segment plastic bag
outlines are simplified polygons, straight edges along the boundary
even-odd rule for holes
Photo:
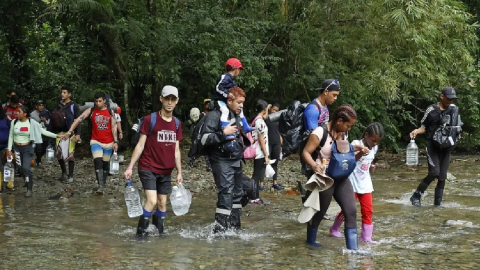
[[[177,184],[179,185],[173,187],[172,190],[172,194],[171,192],[170,199],[171,203],[174,214],[178,216],[184,215],[188,213],[192,198],[190,191],[184,188],[183,184]]]
[[[275,171],[271,165],[271,164],[275,163],[276,160],[272,160],[269,162],[271,163],[266,166],[265,175],[266,178],[271,178],[275,175]]]

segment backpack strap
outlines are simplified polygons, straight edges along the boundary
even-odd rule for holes
[[[324,126],[323,125],[323,130],[324,128],[322,138],[320,142],[319,146],[320,150],[325,144],[328,137],[328,129]]]
[[[157,113],[158,112],[153,112],[149,115],[151,116],[150,123],[149,131],[148,136],[150,136],[156,123]]]
[[[175,122],[176,128],[177,132],[178,131],[180,123],[179,119],[174,116],[173,117]]]
[[[317,99],[313,100],[310,104],[312,104],[316,106],[317,106],[318,109],[320,114],[321,114],[321,108],[320,104],[315,100]]]

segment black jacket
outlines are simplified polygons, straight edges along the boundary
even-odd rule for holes
[[[213,110],[207,114],[201,133],[201,142],[209,156],[214,159],[221,160],[229,160],[234,161],[243,159],[243,153],[246,147],[250,146],[250,142],[246,136],[243,133],[240,128],[238,130],[234,140],[227,140],[220,123],[221,112],[217,110]],[[230,111],[229,120],[235,119],[238,128],[241,122],[240,118]]]

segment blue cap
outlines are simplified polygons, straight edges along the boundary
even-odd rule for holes
[[[132,185],[131,181],[127,181],[126,185],[128,186],[132,186]]]

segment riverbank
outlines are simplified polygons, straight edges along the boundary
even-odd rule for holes
[[[47,198],[63,198],[80,194],[91,194],[97,185],[93,168],[93,162],[89,148],[82,144],[77,150],[77,159],[75,163],[74,179],[74,183],[65,183],[58,180],[61,173],[58,163],[48,164],[44,163],[44,169],[34,167],[32,168],[34,180],[34,196],[39,196]],[[182,145],[182,166],[183,170],[184,184],[193,194],[204,193],[215,193],[215,187],[212,173],[206,171],[205,162],[203,158],[196,160],[192,168],[187,166],[188,158],[188,145]],[[280,162],[279,167],[278,183],[284,187],[295,189],[298,181],[304,182],[305,178],[301,175],[301,171],[299,159],[297,155],[291,155]],[[404,165],[404,157],[400,155],[390,153],[380,152],[378,155],[377,170],[388,170],[392,165],[398,167],[404,167],[405,171],[409,171],[426,170],[425,157],[425,153],[421,153],[421,162],[420,166],[414,168],[410,168]],[[120,164],[120,174],[108,176],[106,196],[116,196],[123,193],[125,181],[123,177],[123,173],[131,160],[126,156],[125,161]],[[26,191],[22,177],[16,177],[14,189],[4,189],[3,193],[12,194],[20,194]],[[457,162],[470,160],[475,161],[477,156],[454,156],[451,162]],[[253,173],[253,161],[247,161],[244,167],[244,173],[250,177]],[[135,167],[132,181],[137,187],[141,187]],[[264,180],[268,191],[271,185],[271,181]],[[172,175],[172,179],[176,180],[176,172],[175,169]],[[392,181],[400,176],[392,175]],[[422,175],[420,175],[412,180],[419,180]]]

